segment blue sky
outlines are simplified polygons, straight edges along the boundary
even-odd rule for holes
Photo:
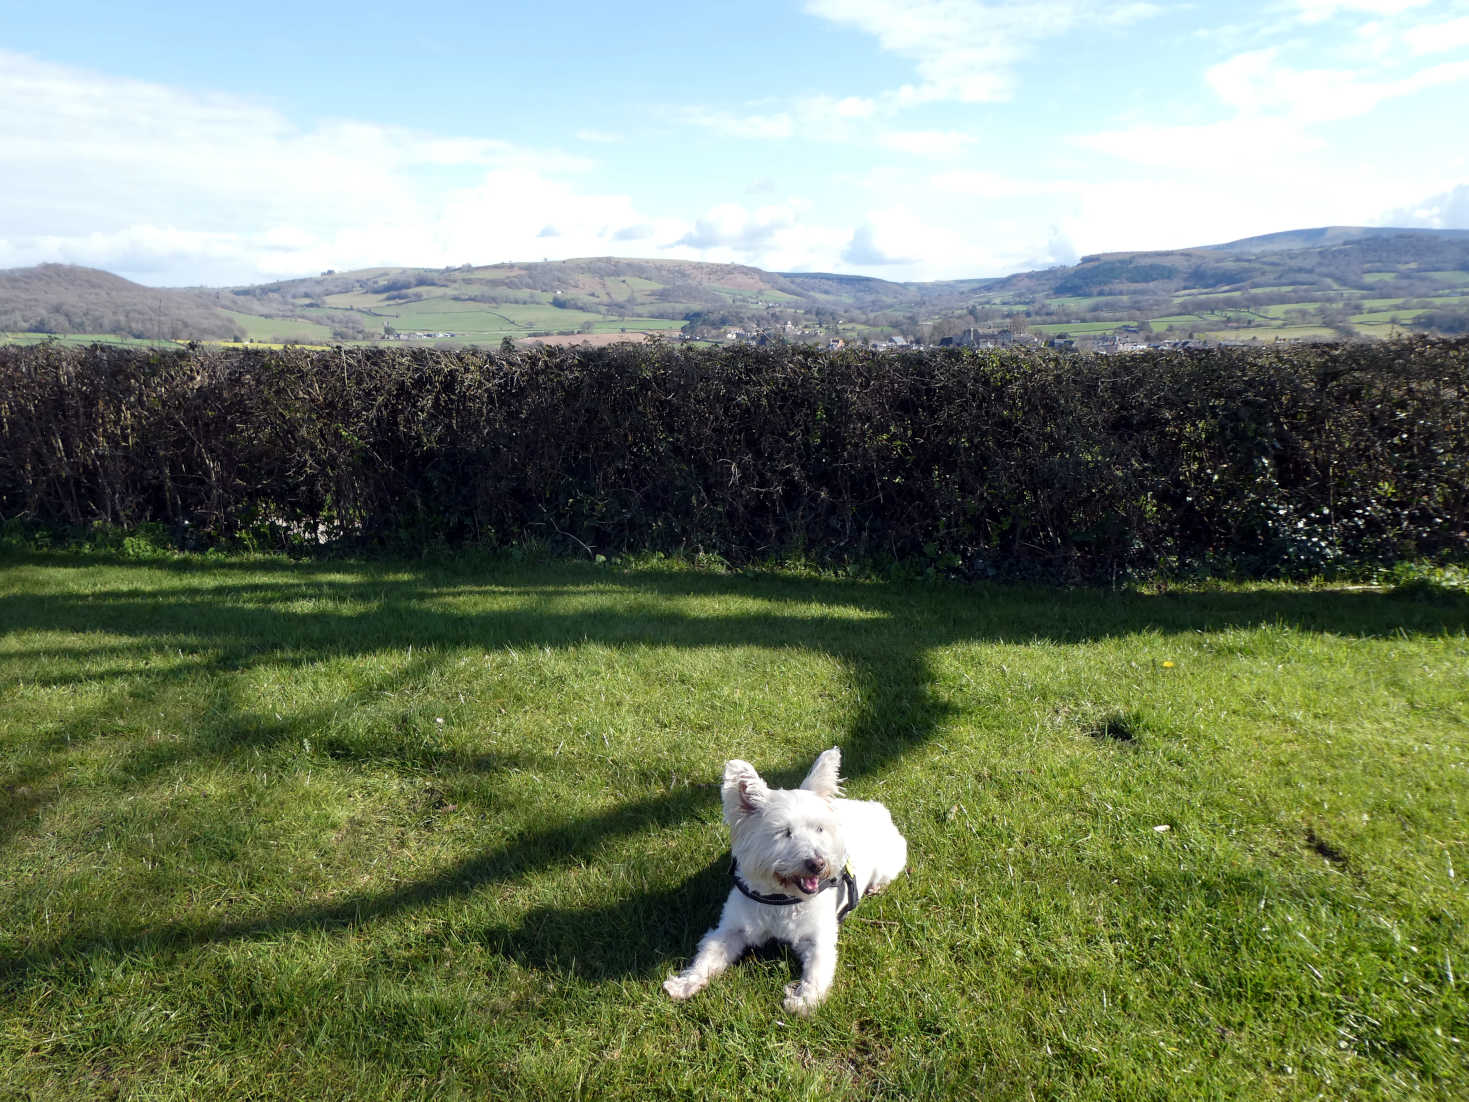
[[[394,3],[115,4],[0,0],[0,268],[55,260],[101,267],[152,285],[235,284],[376,265],[432,266],[609,255],[743,262],[772,270],[850,272],[902,280],[1003,275],[1103,251],[1182,247],[1323,224],[1469,227],[1469,0],[1247,0],[1226,4],[1097,0],[749,0],[738,5],[483,2]]]

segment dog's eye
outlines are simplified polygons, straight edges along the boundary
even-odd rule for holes
[[[786,828],[784,834],[787,839],[789,839],[793,836],[793,832],[790,828]]]
[[[820,826],[816,826],[816,833],[820,834],[824,832],[824,828]]]

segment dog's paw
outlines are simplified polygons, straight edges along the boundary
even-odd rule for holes
[[[787,1012],[808,1017],[824,1000],[826,992],[819,992],[803,981],[789,983],[785,988],[784,1008]]]
[[[679,1001],[687,1000],[700,991],[706,985],[704,980],[683,974],[675,974],[666,979],[662,985],[663,990],[673,999]]]

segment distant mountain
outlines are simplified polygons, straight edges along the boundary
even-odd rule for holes
[[[59,264],[44,264],[33,268],[0,270],[0,331],[70,334],[78,333],[164,339],[225,339],[243,336],[240,327],[211,303],[208,296],[171,289],[152,289],[97,269]]]
[[[1251,237],[1219,245],[1207,246],[1212,250],[1255,255],[1274,251],[1328,247],[1357,243],[1374,238],[1398,238],[1402,237],[1447,240],[1469,240],[1469,230],[1448,229],[1348,227],[1333,226],[1302,230],[1287,231]]]
[[[786,340],[875,339],[897,334],[925,340],[997,329],[1031,328],[1036,333],[1089,338],[1126,332],[1232,340],[1382,334],[1405,328],[1469,329],[1469,231],[1322,226],[1181,250],[1095,254],[1073,265],[992,278],[917,283],[830,273],[769,272],[743,265],[608,257],[435,269],[376,267],[228,289],[154,290],[97,270],[52,264],[0,273],[0,329],[12,332],[91,333],[160,338],[315,342],[392,339],[484,344],[514,339],[614,339],[657,332],[718,340],[776,335]]]
[[[1085,295],[1121,295],[1140,292],[1244,292],[1267,286],[1326,292],[1348,288],[1370,291],[1387,276],[1412,278],[1433,271],[1451,272],[1469,270],[1469,231],[1455,230],[1327,227],[1266,235],[1225,244],[1166,251],[1109,253],[1084,257],[1077,265],[1015,275],[995,283],[990,291],[1022,290],[1061,297]]]

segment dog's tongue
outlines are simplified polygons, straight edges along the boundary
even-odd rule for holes
[[[798,884],[802,891],[809,895],[817,894],[821,883],[817,877],[812,876],[798,879]]]

